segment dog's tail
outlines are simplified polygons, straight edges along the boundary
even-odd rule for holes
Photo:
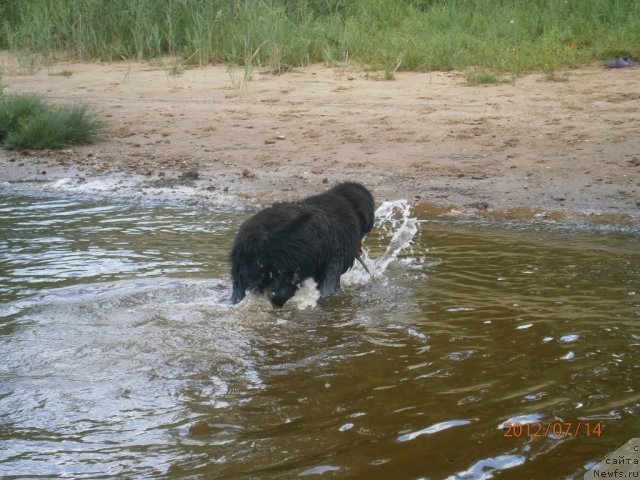
[[[287,237],[304,226],[312,216],[311,212],[303,211],[290,221],[272,230],[268,233],[267,240],[269,242],[277,242]]]

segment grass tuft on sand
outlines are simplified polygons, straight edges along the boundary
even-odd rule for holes
[[[87,105],[55,106],[48,105],[41,97],[33,95],[8,95],[0,97],[0,142],[3,147],[12,150],[19,150],[32,149],[36,150],[65,148],[72,145],[92,143],[98,140],[104,123],[88,110]]]

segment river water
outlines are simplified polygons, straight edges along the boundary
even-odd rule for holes
[[[436,217],[415,219],[404,201],[382,204],[375,229],[364,242],[372,279],[359,266],[344,276],[342,292],[320,303],[309,284],[282,309],[273,309],[264,298],[249,298],[237,306],[230,306],[228,251],[239,223],[251,213],[239,210],[212,210],[73,198],[6,195],[0,198],[0,476],[14,478],[54,477],[81,478],[392,478],[397,479],[582,478],[585,469],[640,432],[640,252],[637,233],[558,225],[463,222]]]

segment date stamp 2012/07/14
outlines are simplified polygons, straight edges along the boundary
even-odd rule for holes
[[[602,436],[604,429],[602,422],[549,422],[545,423],[541,422],[524,423],[518,422],[505,422],[502,427],[504,428],[503,438],[546,438],[550,437],[557,438],[565,438],[569,437],[573,438],[584,437],[598,437]]]

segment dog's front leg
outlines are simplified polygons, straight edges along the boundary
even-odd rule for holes
[[[320,293],[321,297],[327,297],[334,294],[340,290],[341,263],[335,260],[330,261],[325,270],[322,277],[317,280],[318,284],[318,289]]]

